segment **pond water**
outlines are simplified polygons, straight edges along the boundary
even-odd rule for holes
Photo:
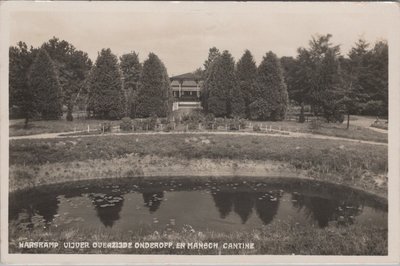
[[[158,231],[184,228],[197,231],[210,230],[224,232],[249,230],[273,223],[282,223],[322,228],[332,224],[339,226],[346,226],[350,224],[362,224],[387,228],[387,200],[356,190],[341,186],[295,179],[267,179],[262,182],[243,179],[222,182],[211,178],[206,181],[191,181],[187,178],[172,178],[168,177],[150,181],[134,182],[128,179],[115,180],[117,179],[68,183],[48,186],[10,194],[9,221],[22,230],[31,230],[37,227],[49,228],[54,227],[104,228],[108,230],[137,231]]]

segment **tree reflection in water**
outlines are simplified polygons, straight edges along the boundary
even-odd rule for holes
[[[360,215],[362,211],[363,206],[358,202],[354,202],[351,204],[345,201],[334,200],[332,199],[327,199],[319,197],[314,197],[298,194],[292,194],[292,205],[299,210],[303,210],[307,218],[311,218],[317,221],[319,227],[322,228],[328,226],[329,222],[333,221],[337,221],[338,223],[343,225],[348,224],[354,224],[354,217]]]
[[[259,218],[263,221],[264,225],[267,225],[272,222],[278,211],[279,205],[279,196],[275,196],[269,195],[270,196],[265,198],[261,197],[266,194],[261,194],[261,193],[256,196],[257,198],[255,204],[255,209],[257,214]]]
[[[119,214],[123,206],[124,198],[119,194],[106,195],[102,194],[94,194],[89,196],[90,200],[91,199],[96,211],[98,217],[105,227],[112,227],[116,221],[120,219],[120,215]]]
[[[10,204],[9,214],[9,218],[13,220],[18,220],[18,223],[22,224],[28,228],[33,228],[35,224],[43,223],[48,225],[53,221],[55,216],[58,212],[60,202],[56,195],[47,193],[43,193],[37,192],[34,199],[29,200],[27,205],[17,204],[14,200]],[[43,218],[43,220],[39,219],[36,215]],[[36,220],[32,218],[36,216]]]
[[[258,217],[262,220],[265,225],[269,224],[274,218],[277,213],[279,206],[279,196],[275,194],[275,196],[264,193],[240,192],[214,192],[212,195],[215,205],[219,212],[221,218],[223,219],[227,217],[232,210],[239,215],[243,224],[247,222],[250,217],[254,207]]]
[[[149,208],[150,213],[155,213],[153,212],[157,211],[160,206],[164,196],[164,192],[162,191],[160,192],[143,192],[142,194],[145,206]]]
[[[215,205],[219,212],[220,216],[222,219],[226,218],[232,210],[233,206],[233,193],[225,192],[213,192],[212,195]]]
[[[254,197],[252,193],[242,192],[237,192],[239,193],[235,193],[233,200],[233,206],[234,212],[238,214],[241,218],[242,224],[245,224],[249,218],[252,212],[252,209],[254,205]]]

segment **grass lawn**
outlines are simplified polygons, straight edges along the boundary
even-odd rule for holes
[[[387,164],[388,158],[386,146],[334,140],[263,136],[249,136],[233,135],[228,138],[223,135],[200,135],[180,134],[178,135],[136,135],[91,137],[56,139],[16,140],[10,141],[10,177],[10,181],[16,185],[26,183],[37,175],[40,170],[51,165],[57,165],[57,169],[62,172],[67,172],[75,165],[90,161],[86,169],[80,168],[81,176],[60,175],[61,181],[70,181],[66,178],[82,179],[109,162],[113,162],[113,166],[108,168],[106,177],[117,177],[120,169],[125,164],[133,169],[141,169],[142,165],[141,157],[156,155],[161,158],[171,158],[172,163],[181,159],[190,160],[200,160],[206,158],[215,161],[223,159],[243,162],[247,160],[262,161],[270,161],[286,163],[297,170],[307,171],[307,176],[336,183],[349,185],[380,194],[386,194],[387,176]],[[133,161],[110,161],[126,158],[133,155],[140,159]],[[168,166],[161,161],[154,164],[159,164],[161,174]],[[46,172],[49,177],[52,172]]]
[[[97,120],[80,120],[76,119],[73,121],[60,120],[46,121],[33,121],[28,123],[28,128],[24,128],[24,119],[19,119],[17,120],[10,120],[9,131],[9,136],[21,136],[38,134],[47,133],[54,133],[76,131],[80,131],[87,130],[89,124],[90,130],[99,129],[102,122],[110,122],[114,125],[119,125],[119,121]]]
[[[347,138],[370,141],[381,142],[388,142],[388,135],[385,133],[377,132],[363,126],[351,125],[349,129],[346,129],[346,124],[324,123],[317,129],[310,129],[309,123],[298,123],[294,121],[282,121],[274,122],[270,121],[266,122],[253,121],[249,121],[246,129],[240,131],[253,131],[252,126],[256,124],[276,130],[283,130],[287,131],[308,133]],[[28,123],[29,127],[25,129],[23,120],[10,120],[10,136],[19,136],[36,134],[47,133],[69,132],[87,130],[88,126],[89,126],[91,130],[100,129],[100,124],[107,120],[76,120],[69,122],[64,120],[50,121],[35,121]],[[176,130],[184,131],[186,127],[184,125],[177,125]],[[109,121],[114,125],[119,125],[121,121]]]
[[[177,254],[192,255],[201,254],[216,255],[241,254],[297,255],[387,255],[387,229],[370,227],[356,224],[345,227],[338,226],[333,224],[323,229],[298,226],[275,222],[260,228],[256,228],[250,232],[238,232],[224,233],[209,231],[202,232],[194,230],[176,229],[165,230],[160,232],[145,232],[141,230],[137,232],[111,232],[105,229],[96,229],[88,230],[76,228],[70,228],[62,230],[58,228],[46,230],[39,228],[31,232],[18,230],[13,226],[9,226],[11,239],[9,246],[10,253],[51,253],[55,254],[66,253],[72,253],[76,254],[85,253],[118,254],[124,253],[129,254]],[[102,248],[64,249],[61,244],[57,249],[18,249],[18,241],[48,241],[71,242],[148,242],[197,243],[218,243],[218,249],[146,249],[126,248],[122,249]],[[222,249],[223,243],[254,243],[254,249]]]

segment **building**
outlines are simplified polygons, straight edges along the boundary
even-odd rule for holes
[[[202,87],[203,81],[200,75],[197,75],[193,73],[185,73],[185,74],[174,76],[170,78],[172,91],[174,99],[173,110],[186,109],[201,108],[201,104],[200,99],[202,91]]]

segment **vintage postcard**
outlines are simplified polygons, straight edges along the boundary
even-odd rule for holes
[[[398,3],[347,2],[232,2],[4,1],[0,3],[1,68],[1,262],[5,264],[200,264],[355,263],[395,264],[400,262],[399,228],[400,76],[400,11]]]

